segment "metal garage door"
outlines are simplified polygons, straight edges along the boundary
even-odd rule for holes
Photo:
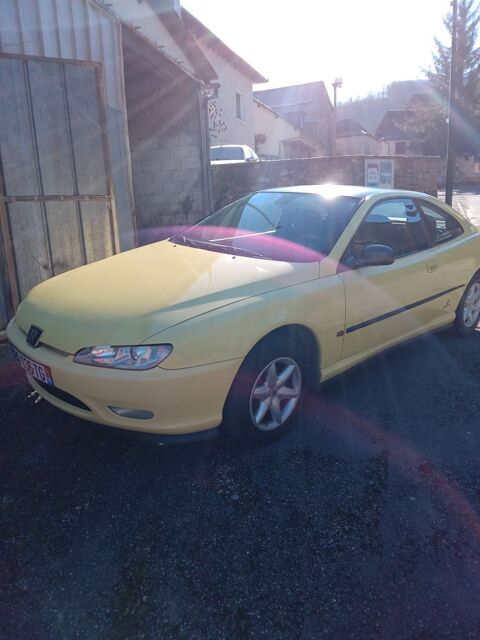
[[[110,178],[103,97],[98,65],[94,64],[0,55],[0,228],[3,239],[0,275],[9,292],[3,304],[10,314],[29,289],[41,281],[83,264],[111,255],[117,248],[114,202]],[[2,324],[2,302],[0,298],[0,329],[4,328],[5,317]]]

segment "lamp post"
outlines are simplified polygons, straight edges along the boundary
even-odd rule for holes
[[[445,202],[452,206],[453,192],[453,183],[455,167],[455,150],[454,146],[456,111],[456,92],[457,72],[456,68],[457,48],[457,32],[458,10],[458,0],[452,0],[452,33],[451,46],[450,69],[449,92],[448,117],[447,157],[445,195]]]
[[[332,84],[333,89],[333,93],[334,101],[333,99],[334,121],[334,144],[333,142],[334,153],[336,153],[336,133],[337,111],[337,89],[342,87],[343,81],[341,77],[337,77]]]

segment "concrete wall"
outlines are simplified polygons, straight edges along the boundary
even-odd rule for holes
[[[204,176],[206,157],[202,152],[203,147],[198,93],[195,83],[188,83],[180,76],[169,80],[154,76],[136,60],[125,56],[126,94],[136,219],[139,244],[155,240],[161,227],[192,222],[205,215],[207,194]]]
[[[457,182],[476,183],[480,183],[480,160],[473,157],[465,158],[460,156],[457,160],[455,174],[455,179]]]
[[[224,165],[214,165],[212,169],[214,204],[217,208],[251,192],[266,188],[307,184],[321,184],[330,182],[344,184],[363,185],[365,177],[365,156],[339,156],[296,160],[263,161],[259,163]],[[420,191],[436,195],[437,191],[437,177],[440,172],[440,157],[416,157],[396,156],[395,161],[395,188]]]

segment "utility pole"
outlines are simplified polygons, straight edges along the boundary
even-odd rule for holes
[[[457,72],[456,66],[457,52],[458,11],[458,0],[452,0],[452,30],[451,49],[450,70],[449,93],[448,118],[447,158],[445,196],[445,202],[452,206],[453,190],[453,184],[456,159],[454,139],[455,139],[456,121],[456,94]]]
[[[333,141],[334,156],[336,153],[336,133],[337,111],[337,89],[342,87],[343,81],[341,77],[337,77],[332,84],[334,100],[333,101],[334,123],[334,143]]]

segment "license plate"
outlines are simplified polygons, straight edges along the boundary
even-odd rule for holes
[[[42,382],[53,386],[53,380],[51,371],[49,367],[36,362],[25,356],[14,348],[12,347],[15,356],[21,367],[29,374],[33,377]]]

